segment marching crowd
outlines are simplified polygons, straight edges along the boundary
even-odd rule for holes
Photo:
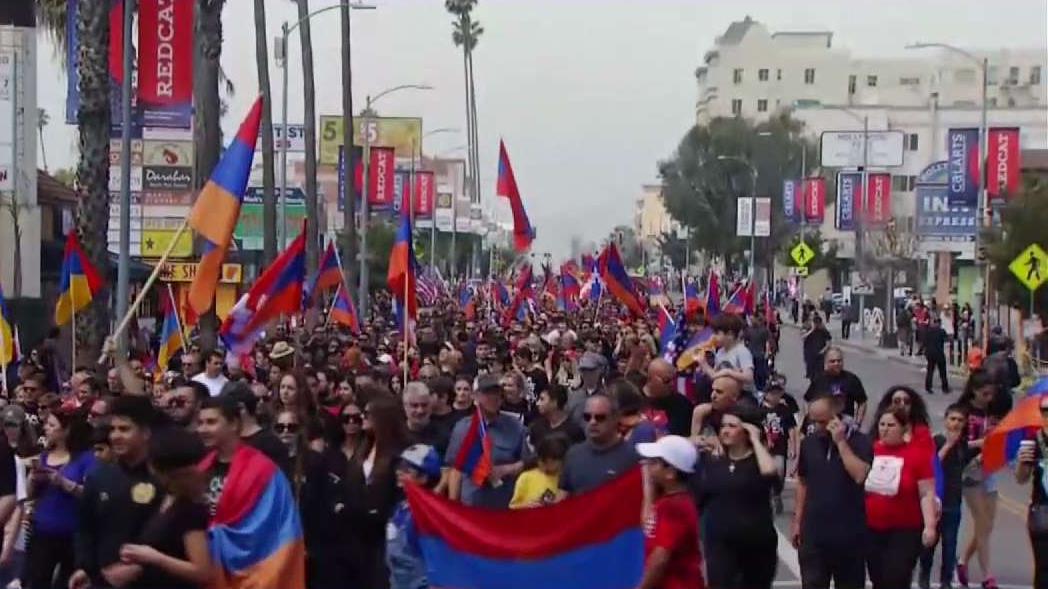
[[[411,345],[377,312],[358,335],[323,324],[309,329],[278,326],[245,357],[191,348],[156,375],[138,360],[118,361],[105,372],[78,366],[65,378],[47,353],[23,361],[0,416],[8,444],[0,444],[0,586],[28,589],[125,587],[202,588],[216,582],[208,527],[230,507],[228,496],[242,452],[275,465],[286,479],[302,525],[309,588],[427,588],[426,571],[402,488],[411,481],[464,504],[495,509],[528,509],[592,491],[643,463],[652,504],[644,509],[644,589],[757,589],[771,587],[777,574],[779,536],[774,526],[787,478],[796,481],[789,540],[797,550],[804,588],[894,588],[931,585],[935,550],[942,552],[934,577],[941,587],[995,586],[989,549],[999,473],[983,473],[979,453],[986,435],[1012,406],[1012,384],[993,371],[976,369],[946,415],[929,415],[923,396],[907,386],[893,386],[875,404],[828,334],[803,345],[809,384],[797,400],[773,365],[781,338],[774,312],[742,315],[689,313],[688,332],[713,336],[669,355],[661,348],[656,318],[625,319],[613,303],[569,313],[550,308],[505,324],[468,315],[448,298],[421,312]],[[1048,587],[1048,402],[1044,403],[1044,429],[1021,449],[1015,477],[1032,485],[1030,527],[1038,587]],[[461,456],[478,419],[491,441],[491,471],[479,482],[463,471]],[[970,515],[973,532],[961,543],[962,505]]]

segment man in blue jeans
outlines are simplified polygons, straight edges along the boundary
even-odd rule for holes
[[[934,437],[935,442],[942,468],[942,482],[937,481],[938,492],[942,502],[942,511],[938,526],[939,535],[942,551],[940,574],[940,587],[946,589],[952,587],[953,574],[956,567],[958,535],[961,517],[962,483],[962,472],[970,457],[962,431],[967,421],[967,411],[962,405],[954,404],[947,408],[944,421],[945,432]],[[923,550],[920,559],[918,582],[919,588],[928,589],[931,585],[931,571],[935,550],[934,546]]]

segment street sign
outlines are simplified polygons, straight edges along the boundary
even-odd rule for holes
[[[796,262],[797,266],[807,266],[815,256],[815,252],[804,242],[802,241],[791,249],[790,254],[792,259]]]
[[[167,262],[162,268],[159,276],[162,282],[192,282],[196,275],[197,267],[197,263],[193,262]],[[227,284],[238,284],[241,282],[243,273],[241,264],[231,263],[224,263],[221,268],[220,279],[220,283]]]
[[[863,166],[866,160],[868,167],[897,167],[903,165],[904,133],[898,130],[878,131],[869,131],[866,135],[865,159],[864,156],[864,132],[860,131],[827,131],[822,133],[820,141],[821,147],[821,166],[826,167],[839,168]]]
[[[796,267],[791,267],[791,271],[793,275],[798,276],[805,277],[809,275],[809,269],[805,266],[794,266]]]
[[[1013,260],[1008,267],[1018,280],[1032,292],[1048,280],[1048,254],[1038,244],[1032,244]]]

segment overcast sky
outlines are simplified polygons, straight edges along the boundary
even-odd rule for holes
[[[924,39],[971,47],[1044,47],[1048,36],[1046,0],[732,0],[481,0],[474,15],[486,30],[475,53],[482,189],[485,207],[494,194],[498,138],[505,139],[526,207],[539,234],[534,251],[566,255],[572,234],[599,241],[616,224],[631,223],[632,206],[642,184],[656,181],[656,161],[669,156],[692,121],[696,90],[694,72],[704,53],[731,22],[749,15],[775,30],[828,30],[834,32],[834,44],[861,56],[900,55],[905,43]],[[452,45],[450,20],[440,0],[368,0],[379,9],[353,12],[353,57],[355,110],[360,110],[365,96],[402,83],[427,83],[436,89],[426,92],[404,92],[388,96],[375,106],[382,115],[423,116],[425,130],[464,126],[462,53]],[[225,39],[222,64],[238,89],[225,128],[233,131],[257,89],[252,0],[228,0],[224,13]],[[63,125],[65,77],[43,35],[39,60],[39,100],[53,120],[44,137],[51,169],[74,165],[73,127]],[[313,31],[318,114],[339,114],[341,101],[338,10],[316,18]],[[289,121],[302,121],[301,72],[296,34],[291,49]],[[269,38],[278,35],[281,21],[296,20],[293,2],[267,0]],[[465,143],[465,134],[428,137],[424,151],[437,154]],[[279,71],[271,61],[274,98],[279,101]],[[311,0],[311,9],[336,4],[335,0]],[[274,120],[279,120],[279,102],[274,103]]]

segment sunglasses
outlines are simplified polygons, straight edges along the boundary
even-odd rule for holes
[[[296,433],[299,429],[299,424],[289,423],[278,423],[274,425],[274,431],[277,433]]]
[[[605,422],[608,418],[610,414],[598,414],[585,412],[583,415],[583,420],[586,422],[592,422],[601,423]]]
[[[15,422],[11,421],[13,422],[4,422],[3,425],[4,428],[10,428],[14,429],[22,427],[20,422]]]
[[[343,414],[342,417],[342,422],[346,424],[354,423],[358,424],[362,423],[364,415],[362,414]]]

